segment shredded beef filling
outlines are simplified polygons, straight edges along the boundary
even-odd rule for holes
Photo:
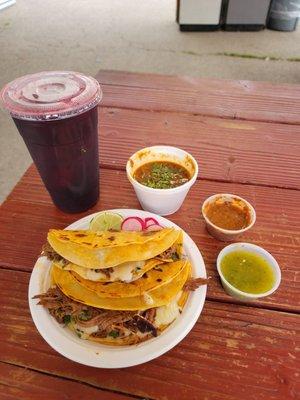
[[[77,302],[69,298],[57,287],[49,289],[46,293],[37,295],[32,298],[39,299],[38,304],[43,306],[48,309],[50,313],[60,324],[74,322],[80,333],[80,328],[88,328],[94,326],[98,326],[98,331],[91,334],[91,336],[104,338],[107,337],[114,337],[112,338],[122,337],[139,332],[144,333],[150,333],[154,336],[157,336],[157,331],[153,324],[156,310],[154,308],[143,312],[141,315],[137,312],[133,311],[119,311],[99,309]]]
[[[158,336],[157,335],[157,330],[155,326],[148,320],[143,316],[138,314],[136,314],[130,322],[130,324],[138,329],[141,333],[151,332],[154,337]]]
[[[162,260],[166,260],[173,259],[171,260],[176,261],[180,258],[177,252],[176,245],[172,246],[157,256],[157,258],[161,259]]]
[[[147,319],[150,323],[153,323],[155,319],[156,313],[156,309],[154,308],[152,308],[147,310],[143,312],[142,311],[142,316]]]
[[[204,285],[208,283],[208,279],[202,278],[189,278],[184,285],[182,290],[185,291],[195,291],[199,286]]]
[[[43,245],[41,254],[42,256],[46,256],[49,260],[56,262],[60,262],[62,261],[65,263],[69,262],[61,256],[53,249],[51,245],[47,242],[47,243]]]
[[[100,269],[96,269],[95,272],[100,272],[104,274],[107,278],[111,278],[110,277],[113,272],[113,268],[111,266],[110,268]]]
[[[60,323],[66,323],[66,321],[70,320],[71,316],[75,318],[80,318],[80,316],[88,312],[91,312],[90,307],[72,300],[63,294],[61,290],[57,287],[53,288],[50,288],[46,293],[37,295],[32,298],[35,299],[39,299],[38,304],[43,306],[48,309],[51,315]]]

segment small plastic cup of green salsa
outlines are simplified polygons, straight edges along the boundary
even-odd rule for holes
[[[219,254],[217,260],[217,269],[225,292],[235,298],[242,301],[249,301],[268,296],[275,292],[279,286],[281,281],[281,271],[277,262],[273,256],[263,248],[253,244],[247,243],[234,243],[224,248]]]

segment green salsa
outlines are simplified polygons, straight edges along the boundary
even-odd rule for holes
[[[134,178],[140,183],[151,188],[160,189],[167,189],[177,187],[182,185],[190,180],[190,175],[186,168],[178,164],[172,162],[166,161],[157,161],[151,162],[141,165],[134,173]]]
[[[252,294],[259,294],[267,292],[274,286],[275,280],[275,275],[272,266],[261,256],[244,250],[240,250],[229,253],[222,258],[221,265],[221,271],[226,280],[234,287],[244,292]]]

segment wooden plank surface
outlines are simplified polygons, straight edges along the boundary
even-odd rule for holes
[[[0,400],[14,400],[18,399],[27,400],[39,400],[43,399],[52,400],[82,400],[86,399],[117,400],[129,400],[134,397],[116,393],[100,390],[92,385],[86,384],[70,379],[64,379],[35,371],[30,369],[10,364],[0,362]]]
[[[102,71],[97,75],[105,94],[100,107],[100,200],[94,208],[85,213],[73,215],[63,214],[54,207],[34,167],[29,170],[1,208],[0,215],[0,302],[2,314],[0,321],[0,399],[29,398],[96,398],[111,399],[140,398],[168,400],[178,399],[255,400],[295,399],[300,391],[299,364],[300,334],[299,330],[300,292],[299,264],[300,260],[300,194],[299,190],[300,152],[300,85],[276,85],[260,82],[212,80],[144,74]],[[194,154],[200,165],[200,176],[180,211],[169,218],[189,233],[202,252],[210,279],[208,299],[198,322],[186,339],[166,354],[151,362],[127,369],[111,370],[91,368],[74,363],[59,355],[44,342],[32,323],[27,302],[29,274],[44,242],[49,228],[62,228],[81,217],[95,211],[112,208],[139,208],[138,202],[124,172],[125,161],[135,150],[148,145],[169,143],[182,147]],[[207,234],[200,212],[201,204],[207,196],[219,192],[232,192],[247,198],[257,209],[257,224],[242,239],[263,246],[275,256],[282,270],[282,284],[274,295],[250,304],[240,304],[224,293],[216,272],[215,262],[218,252],[227,244],[216,241]]]
[[[298,357],[300,345],[299,326],[299,316],[286,313],[207,301],[200,319],[188,336],[172,350],[155,360],[136,367],[113,370],[91,368],[74,363],[61,356],[49,347],[39,334],[33,325],[28,308],[27,297],[29,273],[0,269],[1,310],[5,310],[6,318],[0,320],[0,336],[1,344],[0,361],[27,367],[31,369],[83,382],[96,387],[132,394],[144,398],[169,400],[196,399],[232,400],[236,399],[251,400],[295,399],[300,390]],[[101,345],[99,351],[101,357]]]
[[[172,111],[230,118],[244,119],[258,121],[269,121],[294,124],[300,124],[300,85],[290,85],[286,84],[276,85],[265,82],[208,79],[148,74],[138,74],[116,71],[99,71],[96,77],[102,86],[103,92],[103,98],[102,105],[107,106],[158,111]]]
[[[300,188],[300,126],[294,125],[264,123],[251,121],[229,120],[205,117],[191,114],[182,114],[166,112],[156,112],[137,110],[127,110],[116,108],[99,107],[100,129],[100,159],[101,165],[117,168],[124,169],[128,158],[136,151],[144,147],[159,144],[168,144],[173,143],[191,153],[196,159],[199,165],[199,177],[214,180],[250,183],[290,188]]]
[[[218,252],[227,244],[218,241],[208,235],[206,231],[204,222],[200,214],[201,205],[205,198],[214,193],[221,192],[235,193],[248,199],[255,207],[257,214],[257,221],[253,229],[244,235],[242,240],[258,244],[271,252],[278,261],[282,271],[282,282],[275,294],[254,303],[255,305],[278,309],[300,311],[300,279],[298,266],[300,262],[300,213],[299,209],[300,199],[299,191],[230,183],[213,182],[200,180],[192,188],[180,211],[169,218],[182,227],[193,239],[203,254],[208,273],[213,278],[209,284],[208,298],[224,301],[233,301],[223,290],[219,282],[216,270],[215,263]],[[53,227],[62,228],[83,216],[102,209],[119,208],[140,208],[134,192],[123,171],[118,171],[101,169],[100,188],[100,200],[94,208],[83,214],[69,215],[60,212],[50,203],[49,196],[44,188],[34,167],[32,167],[18,185],[8,200],[3,206],[0,216],[0,264],[9,268],[31,271],[42,245],[45,241],[48,229]],[[119,194],[120,182],[122,182],[122,195]]]

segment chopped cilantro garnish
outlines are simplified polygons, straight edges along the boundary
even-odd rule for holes
[[[164,189],[173,188],[181,185],[187,182],[190,178],[188,171],[181,165],[170,162],[153,162],[143,165],[137,170],[135,174],[135,178],[142,184],[149,187],[159,189]]]
[[[178,256],[177,252],[173,253],[172,253],[171,257],[173,261],[175,261],[179,260],[179,254]]]
[[[109,332],[108,335],[114,338],[117,338],[119,336],[119,332],[117,330],[113,330]]]
[[[91,319],[91,314],[90,310],[83,310],[79,315],[79,317],[78,315],[79,320],[86,321],[90,319]]]
[[[65,315],[63,318],[63,322],[66,326],[67,325],[71,322],[71,315]]]

